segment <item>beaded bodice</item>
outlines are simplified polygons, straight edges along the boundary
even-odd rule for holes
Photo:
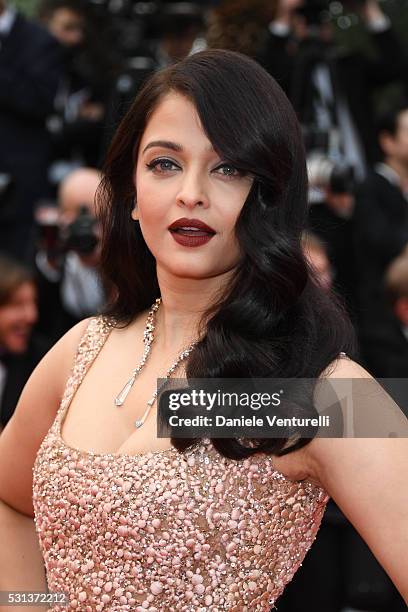
[[[262,454],[240,461],[225,458],[216,451],[209,440],[200,441],[199,445],[182,454],[174,448],[137,455],[101,454],[77,450],[68,446],[61,437],[62,422],[74,394],[109,333],[109,324],[101,316],[91,320],[79,346],[74,366],[55,420],[39,449],[33,470],[33,498],[36,527],[45,564],[50,592],[67,592],[70,606],[53,605],[52,610],[160,612],[189,612],[206,611],[265,612],[270,609],[298,568],[316,536],[328,498],[323,490],[310,483],[291,481],[274,469],[272,457]]]

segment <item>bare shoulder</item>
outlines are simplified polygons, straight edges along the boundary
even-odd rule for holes
[[[14,414],[0,436],[0,499],[16,509],[26,514],[31,514],[32,510],[31,497],[32,469],[38,449],[41,443],[55,418],[75,357],[78,345],[89,323],[89,318],[72,327],[50,350],[36,367],[25,386],[16,407]]]
[[[355,398],[357,406],[352,409],[359,411],[359,404],[363,401],[363,424],[362,435],[340,438],[315,438],[305,447],[309,474],[309,479],[325,489],[360,534],[408,604],[408,558],[406,554],[408,526],[408,488],[406,480],[406,467],[408,463],[408,420],[402,411],[378,382],[361,366],[352,360],[338,359],[323,375],[338,378],[361,378],[361,385],[356,386],[365,393],[358,393]],[[376,419],[382,425],[390,426],[392,432],[387,435],[387,429],[379,436],[366,435]]]
[[[390,455],[390,448],[393,454],[398,452],[397,448],[407,449],[408,421],[401,409],[364,367],[348,357],[340,357],[329,365],[320,377],[331,382],[335,379],[348,379],[354,382],[353,391],[348,398],[352,403],[347,406],[350,411],[346,418],[352,418],[354,433],[343,437],[315,437],[305,448],[305,456],[311,480],[323,487],[331,494],[343,486],[347,486],[348,479],[355,476],[356,466],[374,465],[374,455],[385,458]]]
[[[324,370],[320,376],[320,378],[372,378],[371,374],[361,365],[343,353],[339,357],[330,363],[328,367]]]
[[[22,400],[24,400],[27,394],[31,395],[36,388],[40,387],[43,393],[48,389],[54,393],[57,398],[61,399],[64,388],[75,358],[80,341],[86,330],[91,319],[89,318],[81,321],[73,327],[63,336],[56,343],[48,352],[40,362],[34,371],[22,393],[15,413],[18,417],[21,411]],[[50,406],[51,414],[54,412],[54,406]]]
[[[305,459],[308,465],[309,479],[327,490],[330,486],[328,479],[333,472],[331,467],[334,462],[341,462],[342,455],[350,452],[349,445],[350,440],[345,440],[342,438],[335,438],[315,437],[305,448]],[[322,372],[319,378],[328,380],[333,379],[355,379],[364,378],[368,379],[372,378],[368,371],[357,362],[344,354],[340,354],[338,358],[331,362],[327,368]]]

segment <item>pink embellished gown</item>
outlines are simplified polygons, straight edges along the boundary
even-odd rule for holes
[[[69,605],[54,604],[51,611],[76,610],[82,612],[177,612],[221,611],[268,612],[297,570],[316,536],[328,499],[324,490],[310,483],[291,481],[274,469],[273,457],[261,453],[248,460],[238,461],[222,457],[206,439],[182,455],[175,448],[131,456],[80,451],[68,446],[61,437],[62,423],[73,396],[108,335],[111,328],[101,316],[91,320],[79,346],[74,366],[55,420],[39,449],[33,469],[33,497],[36,527],[44,559],[50,592],[66,592],[69,599]]]

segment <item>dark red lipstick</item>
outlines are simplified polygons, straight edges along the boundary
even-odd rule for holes
[[[172,235],[175,241],[183,246],[192,247],[200,246],[207,243],[216,234],[215,230],[202,221],[197,219],[180,218],[173,222],[168,228]]]

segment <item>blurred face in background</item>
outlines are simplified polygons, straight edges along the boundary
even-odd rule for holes
[[[84,40],[85,23],[84,18],[81,14],[75,12],[69,8],[59,8],[52,14],[47,23],[48,30],[54,35],[63,46],[68,47],[75,47],[81,45]]]
[[[397,127],[394,135],[384,132],[382,134],[380,138],[381,145],[387,157],[395,160],[408,168],[408,109],[400,113],[398,117]]]
[[[69,174],[63,181],[59,188],[58,197],[58,205],[60,221],[63,226],[73,222],[78,215],[82,206],[86,206],[90,215],[96,217],[95,195],[101,179],[100,175],[96,170],[90,169],[78,169]]]
[[[304,253],[311,267],[313,268],[320,286],[325,291],[330,291],[332,284],[332,271],[329,259],[324,250],[316,245],[308,244],[304,245]]]
[[[27,281],[18,286],[12,293],[6,303],[0,306],[0,348],[4,351],[11,353],[23,353],[27,349],[32,329],[38,318],[37,301],[37,292],[35,286],[32,282]]]

